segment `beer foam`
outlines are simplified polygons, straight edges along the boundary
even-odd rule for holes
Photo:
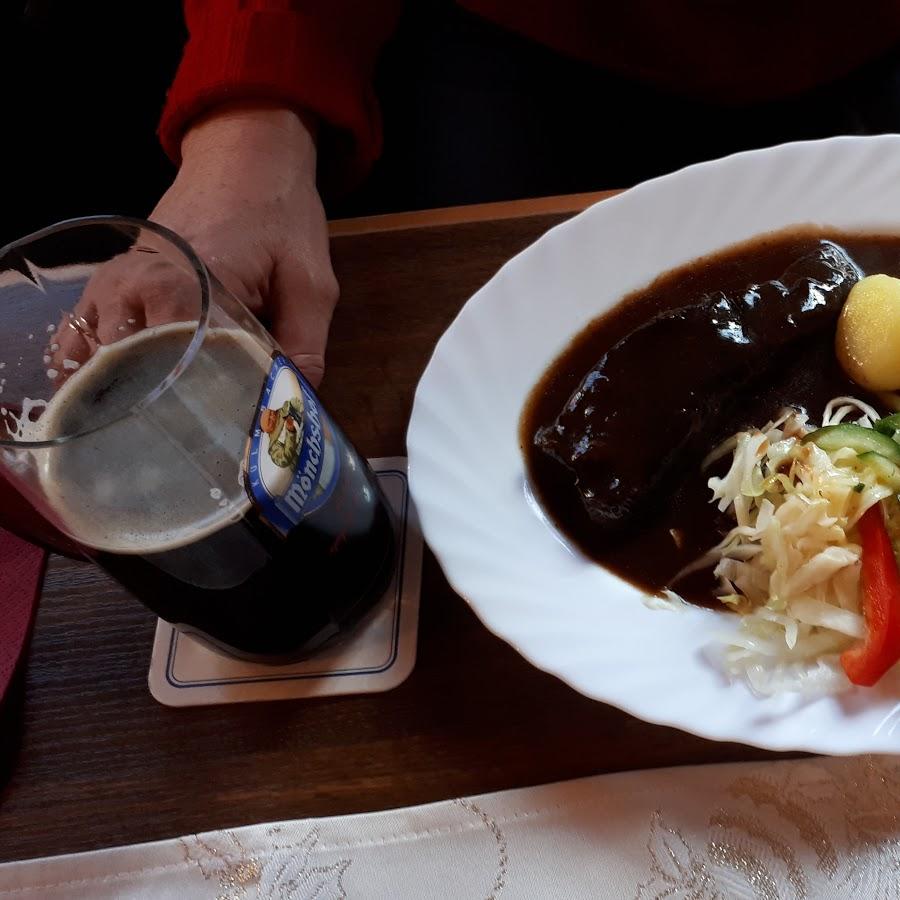
[[[68,378],[48,404],[39,420],[26,426],[30,440],[51,440],[78,430],[79,417],[101,400],[124,403],[132,411],[92,432],[49,448],[34,448],[42,490],[69,534],[88,548],[122,554],[152,554],[170,551],[207,537],[240,520],[250,507],[243,485],[242,460],[269,360],[269,351],[246,332],[222,328],[210,329],[195,356],[169,387],[145,409],[133,407],[162,382],[177,364],[195,331],[191,323],[172,323],[136,333],[101,349]]]
[[[2,408],[2,414],[9,439],[16,441],[29,441],[42,439],[33,436],[37,430],[37,422],[31,421],[31,415],[35,410],[44,409],[49,405],[47,400],[24,397],[22,403],[21,413],[17,414],[6,408]]]

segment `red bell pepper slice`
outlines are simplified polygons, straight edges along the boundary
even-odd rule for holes
[[[881,505],[877,504],[866,512],[859,521],[861,544],[861,583],[863,612],[867,629],[866,638],[841,654],[841,663],[850,681],[856,685],[873,686],[900,658],[900,573],[883,517]]]

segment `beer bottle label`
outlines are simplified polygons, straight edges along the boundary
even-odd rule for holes
[[[286,534],[308,516],[328,501],[339,478],[341,462],[335,442],[333,427],[310,385],[292,362],[282,355],[275,355],[264,385],[252,427],[245,476],[246,487],[252,501],[262,516],[281,533]]]

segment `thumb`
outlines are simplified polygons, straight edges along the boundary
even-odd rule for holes
[[[271,317],[273,335],[285,354],[290,357],[314,387],[318,386],[324,374],[324,357],[332,314],[339,295],[338,284],[329,263],[320,271],[313,272],[303,260],[282,260],[276,267],[267,306]]]

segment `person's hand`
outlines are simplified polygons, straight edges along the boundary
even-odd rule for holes
[[[177,177],[149,217],[184,237],[228,290],[248,305],[270,328],[276,340],[315,386],[320,382],[329,327],[339,288],[330,263],[327,224],[315,181],[316,158],[314,141],[307,125],[294,113],[285,109],[234,107],[223,108],[190,128],[182,144],[183,162]]]
[[[297,115],[287,110],[263,108],[228,108],[199,123],[185,135],[182,169],[150,217],[184,237],[222,283],[270,327],[276,339],[315,386],[321,380],[329,323],[339,293],[329,259],[326,219],[315,185],[315,148],[309,131]],[[48,335],[48,376],[58,385],[85,363],[101,345],[111,344],[149,327],[196,319],[198,312],[196,289],[190,274],[153,252],[160,239],[149,232],[130,249],[96,269],[73,311],[66,313],[54,333]]]

